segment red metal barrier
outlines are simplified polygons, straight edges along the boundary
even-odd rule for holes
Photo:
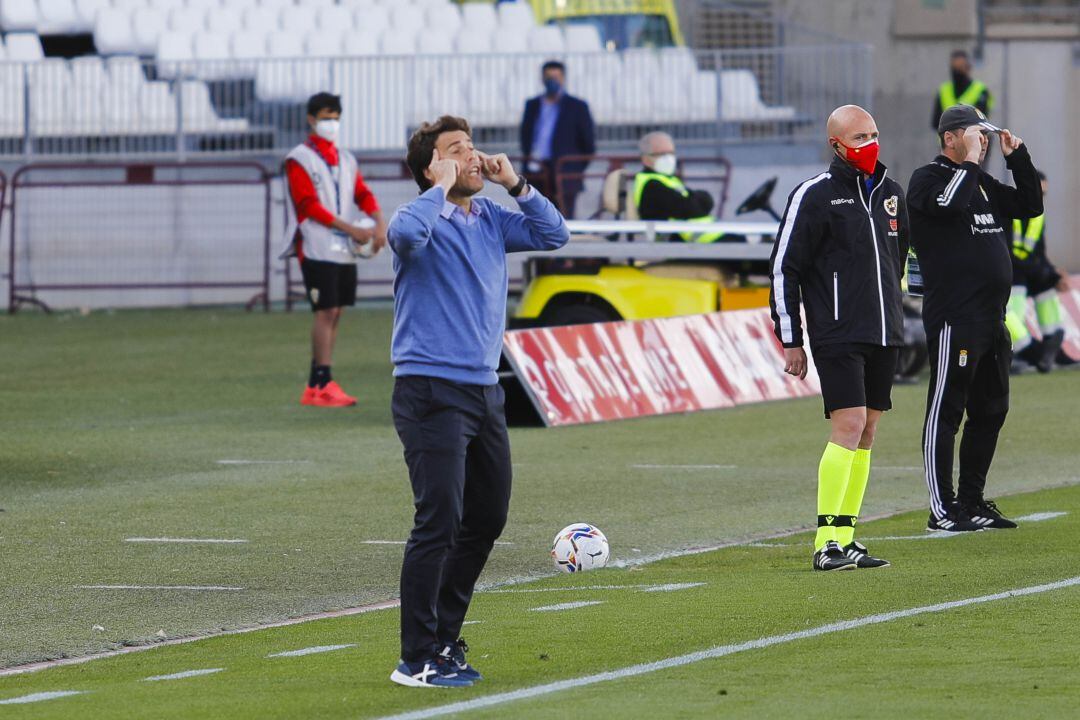
[[[141,291],[145,294],[133,304],[175,304],[180,291],[217,291],[249,288],[256,291],[247,302],[248,310],[258,303],[269,310],[270,266],[270,176],[261,165],[251,162],[163,162],[86,164],[31,164],[19,168],[11,179],[11,193],[9,313],[26,303],[50,309],[39,293],[83,291],[90,306],[97,291]],[[195,300],[188,296],[178,304],[191,304]],[[217,292],[210,296],[217,299],[228,293]]]

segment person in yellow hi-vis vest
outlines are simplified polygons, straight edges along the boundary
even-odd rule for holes
[[[715,218],[710,214],[714,207],[714,199],[707,191],[688,189],[676,174],[677,164],[674,141],[666,132],[650,132],[639,140],[643,170],[634,177],[633,200],[641,220],[673,220],[695,222],[714,222]],[[744,240],[741,236],[725,236],[723,232],[685,232],[669,235],[671,241],[709,243],[718,241]]]
[[[1070,286],[1068,276],[1057,270],[1047,257],[1045,242],[1045,214],[1026,220],[1014,220],[1012,226],[1012,251],[1013,285],[1007,307],[1006,324],[1012,337],[1014,357],[1044,373],[1051,371],[1055,364],[1074,364],[1061,350],[1064,334],[1061,305],[1058,293],[1067,291]],[[1028,330],[1025,319],[1028,296],[1033,298],[1042,341],[1036,342]],[[1043,196],[1048,192],[1048,183],[1045,175],[1040,170],[1039,175]],[[1013,371],[1019,371],[1024,367],[1016,363]]]
[[[970,105],[979,109],[984,115],[990,116],[995,100],[984,83],[971,77],[972,65],[967,52],[963,50],[954,50],[950,56],[950,64],[951,78],[939,86],[932,113],[931,126],[936,133],[941,114],[948,108],[958,104]]]

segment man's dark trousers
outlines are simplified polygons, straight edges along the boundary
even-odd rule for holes
[[[439,651],[437,646],[457,640],[477,581],[492,548],[506,523],[511,487],[511,457],[504,411],[504,394],[500,386],[466,385],[432,377],[407,376],[396,378],[392,401],[394,425],[402,442],[414,496],[414,526],[406,546],[401,577],[401,620],[402,660],[417,663]]]
[[[967,504],[982,500],[986,479],[996,448],[999,433],[1009,409],[1009,370],[1011,363],[1011,338],[1002,321],[955,325],[947,324],[935,331],[927,330],[931,369],[926,416],[923,433],[925,473],[931,500],[931,512],[938,518],[945,516],[947,506],[954,498],[952,477],[955,438],[966,411],[967,416],[959,451],[958,499]]]

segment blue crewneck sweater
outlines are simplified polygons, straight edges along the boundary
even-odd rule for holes
[[[442,187],[435,186],[395,212],[388,227],[388,240],[393,253],[395,311],[391,352],[395,376],[424,375],[466,384],[495,385],[505,323],[508,276],[505,254],[509,252],[559,249],[570,237],[564,220],[552,203],[533,189],[518,199],[521,212],[513,212],[486,198],[473,198],[470,213],[447,201]]]

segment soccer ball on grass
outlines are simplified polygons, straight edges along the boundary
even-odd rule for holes
[[[601,568],[605,566],[610,554],[608,541],[603,533],[597,528],[585,523],[575,523],[564,528],[557,534],[553,542],[551,553],[555,566],[562,572],[571,573]]]

